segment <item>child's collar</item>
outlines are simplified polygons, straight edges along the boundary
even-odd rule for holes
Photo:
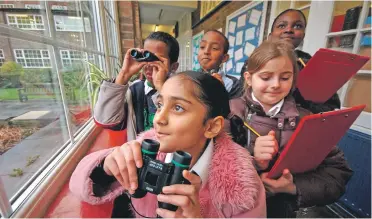
[[[145,84],[144,82],[145,89],[145,93],[146,95],[150,92],[155,89],[150,82],[146,79]]]
[[[215,73],[219,73],[221,69],[219,66],[218,68],[210,69],[211,70],[206,70],[202,68],[200,68],[200,71],[204,73],[212,74]]]
[[[284,97],[283,99],[269,109],[266,113],[267,116],[273,117],[279,113],[283,106],[284,102]],[[251,92],[251,94],[253,101],[254,101],[260,104],[263,109],[264,109],[264,107],[258,99],[254,96],[253,92]]]
[[[209,172],[208,173],[209,166],[211,162],[213,155],[214,145],[214,141],[215,140],[211,139],[206,147],[204,151],[196,162],[191,169],[191,171],[193,171],[200,177],[202,182],[202,186],[204,186],[207,181]],[[164,162],[166,163],[170,163],[173,157],[173,153],[168,153],[167,152],[166,157]]]

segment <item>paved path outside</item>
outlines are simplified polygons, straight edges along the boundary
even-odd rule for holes
[[[0,156],[0,178],[3,182],[7,194],[10,199],[30,178],[49,158],[69,140],[69,136],[62,106],[56,102],[51,100],[30,100],[30,101],[22,103],[18,101],[4,101],[0,102],[0,124],[16,123],[21,121],[23,124],[32,123],[36,124],[39,122],[42,126],[42,128],[28,137],[24,139],[16,145]],[[12,173],[14,168],[21,168],[24,172],[23,176],[19,177],[10,177],[9,174]],[[31,165],[27,166],[28,159],[36,156],[40,157]],[[71,127],[73,134],[77,131],[78,127],[76,126]],[[27,115],[34,115],[37,114],[41,116],[33,116],[26,118]],[[40,111],[48,111],[48,113],[40,113]],[[15,118],[24,118],[18,121]]]

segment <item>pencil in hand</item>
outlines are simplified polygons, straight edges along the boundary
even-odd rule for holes
[[[304,66],[302,67],[306,67],[306,65],[304,61],[300,58],[298,58],[299,62]]]
[[[262,136],[250,126],[245,122],[244,121],[244,125],[249,129],[255,134],[259,137]]]

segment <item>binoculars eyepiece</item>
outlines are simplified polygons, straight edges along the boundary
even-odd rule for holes
[[[133,49],[130,51],[130,55],[138,62],[150,62],[157,61],[160,59],[152,53],[148,51],[141,52],[137,50]]]

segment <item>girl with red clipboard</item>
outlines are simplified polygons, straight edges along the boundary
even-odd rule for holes
[[[303,41],[305,36],[306,18],[302,11],[294,9],[287,9],[279,14],[274,20],[271,28],[271,32],[268,38],[273,38],[282,39],[287,41],[293,45],[294,51],[297,57],[297,65],[300,71],[304,68],[306,64],[312,57],[311,55],[303,51],[296,49]],[[317,103],[309,100],[305,100],[297,88],[293,92],[293,96],[297,104],[313,113],[317,113],[331,111],[335,109],[339,109],[341,104],[338,95],[336,93],[324,103]],[[242,95],[244,91],[243,87],[245,83],[244,76],[244,67],[241,71],[241,76],[239,80],[241,88],[240,87]]]
[[[267,217],[296,217],[295,211],[302,207],[330,204],[337,200],[345,191],[345,186],[351,176],[352,172],[346,163],[342,152],[336,147],[332,150],[320,165],[313,171],[292,175],[286,168],[283,172],[282,176],[277,179],[269,179],[266,174],[271,168],[296,128],[301,117],[311,114],[311,112],[297,106],[291,92],[294,87],[296,76],[298,72],[297,59],[291,44],[286,41],[272,39],[262,43],[252,54],[243,67],[245,80],[245,92],[243,96],[230,101],[231,113],[229,117],[230,124],[227,128],[233,136],[234,141],[247,148],[254,157],[254,162],[257,170],[261,175],[261,179],[265,185],[267,197]]]

